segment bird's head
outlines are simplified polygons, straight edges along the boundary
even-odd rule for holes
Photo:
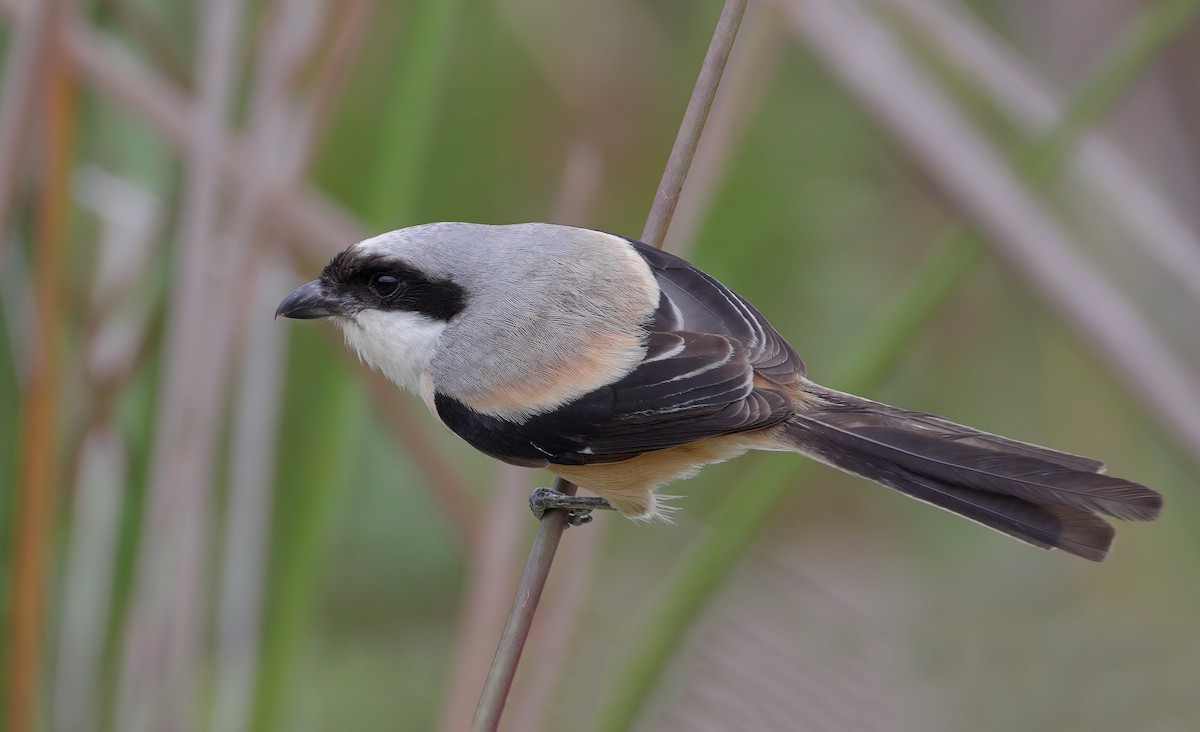
[[[411,230],[399,230],[357,243],[333,257],[318,277],[294,290],[279,304],[275,315],[298,319],[328,318],[341,328],[348,343],[364,361],[404,388],[419,392],[419,379],[436,353],[437,344],[447,324],[466,308],[467,289],[455,282],[441,260],[446,253],[436,246],[437,237],[413,236]]]
[[[341,328],[348,344],[366,362],[400,386],[427,398],[432,387],[483,410],[519,414],[545,411],[540,401],[575,398],[629,371],[645,352],[643,326],[659,304],[660,292],[649,267],[628,241],[610,234],[551,224],[484,225],[452,222],[421,225],[384,234],[353,245],[332,259],[318,278],[296,289],[278,306],[277,315],[299,319],[328,318]]]
[[[298,319],[332,318],[336,321],[352,320],[365,312],[417,314],[434,321],[448,322],[465,307],[465,291],[429,254],[437,254],[437,248],[420,247],[421,239],[404,236],[405,229],[363,241],[340,252],[325,266],[320,276],[296,289],[283,300],[275,315]]]

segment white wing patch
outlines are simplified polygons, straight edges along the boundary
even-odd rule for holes
[[[674,382],[692,378],[721,367],[728,363],[734,356],[734,350],[731,346],[723,359],[716,361],[710,361],[699,368],[686,373],[680,374],[668,379],[666,383]],[[677,352],[681,352],[684,348],[681,346]]]
[[[686,346],[686,341],[680,337],[674,346],[667,350],[644,359],[642,364],[665,360],[677,356],[685,350]]]

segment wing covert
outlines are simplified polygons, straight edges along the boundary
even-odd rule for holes
[[[669,306],[661,306],[656,314],[655,329],[667,331],[677,330],[724,335],[737,340],[745,346],[749,363],[758,374],[778,384],[793,383],[806,374],[802,359],[787,342],[749,302],[713,278],[681,258],[634,240],[628,240],[650,267]]]

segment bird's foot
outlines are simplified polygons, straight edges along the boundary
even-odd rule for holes
[[[550,488],[536,488],[529,496],[530,509],[536,518],[541,519],[547,510],[565,510],[567,514],[567,524],[571,526],[579,526],[592,521],[591,511],[596,510],[615,510],[612,504],[604,498],[593,496],[571,496]]]

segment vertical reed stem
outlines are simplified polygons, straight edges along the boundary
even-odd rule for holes
[[[17,732],[37,730],[44,651],[42,643],[47,612],[46,589],[51,533],[59,485],[57,445],[60,388],[59,381],[60,341],[63,310],[62,284],[65,268],[65,246],[69,213],[69,180],[74,117],[74,82],[55,32],[45,78],[45,168],[37,220],[37,245],[34,257],[35,314],[36,324],[31,350],[30,379],[22,411],[21,464],[14,530],[12,593],[6,642],[7,678],[6,729]]]

